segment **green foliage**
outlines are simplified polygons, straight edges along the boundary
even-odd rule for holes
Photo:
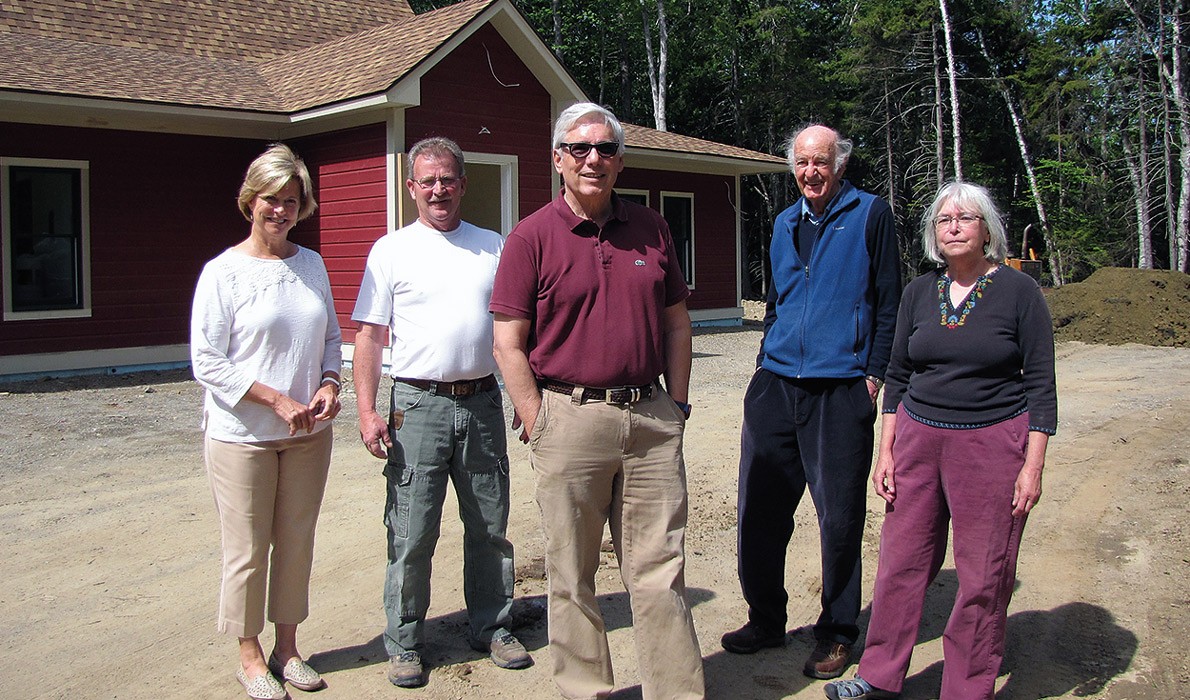
[[[672,131],[781,155],[786,137],[799,124],[818,120],[840,128],[857,145],[846,175],[854,183],[889,199],[899,220],[906,273],[913,274],[919,265],[918,221],[940,183],[953,178],[949,91],[938,0],[855,0],[844,4],[808,0],[664,0],[669,30],[668,122]],[[1061,252],[1073,281],[1101,266],[1135,264],[1135,203],[1120,145],[1124,135],[1140,144],[1138,112],[1145,111],[1148,154],[1163,164],[1162,136],[1177,131],[1161,121],[1155,58],[1138,38],[1136,22],[1122,0],[946,0],[956,63],[964,176],[990,188],[1011,222],[1010,239],[1018,241],[1026,225],[1034,222],[1030,245],[1041,256]],[[561,27],[555,42],[554,3],[548,0],[514,0],[519,9],[591,98],[608,106],[628,123],[654,124],[644,44],[646,30],[657,42],[655,0],[557,1]],[[798,196],[790,176],[745,177],[743,203],[746,288],[762,293],[772,218]],[[1038,216],[1005,95],[1016,109],[1057,251],[1048,251],[1036,225]],[[1161,30],[1163,20],[1155,0],[1135,0],[1150,30]],[[1157,194],[1165,194],[1165,171],[1158,168],[1148,175]],[[418,11],[453,3],[448,0],[413,0]],[[1158,239],[1166,236],[1163,214],[1156,221]],[[1176,194],[1178,172],[1168,174]]]

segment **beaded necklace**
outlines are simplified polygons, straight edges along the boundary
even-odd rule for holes
[[[994,268],[989,273],[979,276],[968,295],[960,310],[950,310],[949,288],[952,281],[946,273],[942,274],[937,281],[937,285],[939,293],[939,303],[941,315],[940,323],[949,329],[953,329],[964,325],[968,315],[975,306],[977,300],[982,297],[982,293],[991,280],[991,275],[999,268]]]

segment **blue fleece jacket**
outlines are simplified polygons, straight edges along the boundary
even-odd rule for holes
[[[848,379],[870,375],[883,378],[890,357],[901,287],[897,242],[892,210],[880,197],[860,191],[844,179],[840,190],[826,210],[808,264],[799,257],[794,244],[803,214],[803,198],[781,213],[776,219],[770,249],[771,279],[759,365],[783,377]]]

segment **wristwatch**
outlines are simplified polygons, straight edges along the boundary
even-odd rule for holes
[[[884,379],[872,375],[868,375],[864,378],[871,382],[875,385],[877,392],[881,389],[885,383]]]
[[[675,403],[684,415],[688,420],[691,414],[692,408],[691,404],[675,401]]]

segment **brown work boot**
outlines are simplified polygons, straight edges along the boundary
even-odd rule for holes
[[[843,672],[850,662],[851,649],[850,645],[824,640],[819,640],[806,662],[803,670],[804,674],[812,678],[827,680],[839,677]]]
[[[417,651],[404,651],[391,657],[389,667],[387,671],[387,678],[393,685],[404,688],[416,688],[426,685],[427,680],[420,656]]]
[[[493,637],[489,645],[473,643],[472,647],[478,651],[489,651],[491,659],[496,666],[505,669],[522,669],[533,665],[533,660],[521,642],[512,634],[506,632]]]

